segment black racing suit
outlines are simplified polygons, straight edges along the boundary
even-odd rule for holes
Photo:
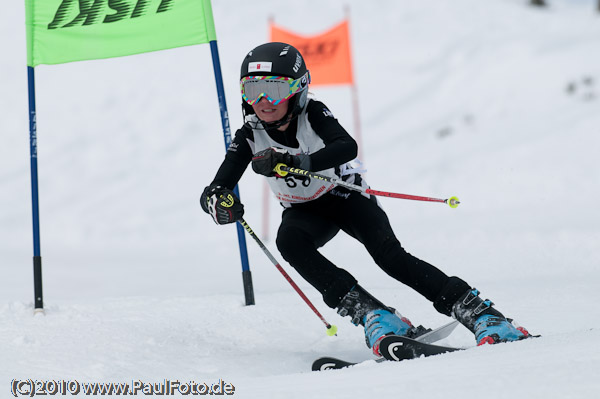
[[[450,315],[452,304],[471,287],[458,277],[449,277],[434,266],[413,256],[405,251],[393,232],[387,216],[374,197],[368,198],[360,192],[337,187],[317,199],[292,205],[284,210],[276,241],[277,246],[283,257],[305,279],[323,295],[324,302],[334,309],[344,297],[358,282],[349,272],[336,266],[322,255],[318,250],[342,230],[363,244],[378,266],[393,278],[412,288],[431,301],[439,312]],[[311,128],[323,140],[325,147],[310,154],[311,171],[317,172],[349,162],[357,156],[357,144],[326,108],[324,104],[315,100],[309,100],[306,110]],[[247,123],[235,133],[234,139],[211,185],[218,185],[233,189],[245,171],[253,156],[250,144],[254,140],[252,128]],[[269,137],[284,146],[299,147],[296,137],[297,124],[295,119],[285,131],[266,129]]]

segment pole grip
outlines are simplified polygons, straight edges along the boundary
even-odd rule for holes
[[[274,171],[282,177],[285,177],[288,173],[288,169],[289,169],[286,165],[282,163],[279,163],[275,166]]]

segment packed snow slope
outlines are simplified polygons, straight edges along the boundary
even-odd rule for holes
[[[337,337],[327,337],[323,326],[250,238],[248,245],[257,306],[244,306],[237,238],[234,226],[216,226],[197,204],[199,196],[216,171],[225,153],[209,47],[203,45],[115,59],[36,67],[37,89],[40,199],[45,315],[33,316],[32,247],[24,9],[23,2],[11,1],[3,5],[0,48],[0,397],[9,397],[13,379],[130,383],[172,380],[216,383],[221,379],[235,386],[235,398],[454,398],[465,397],[588,398],[598,394],[600,361],[600,215],[597,204],[600,193],[600,15],[594,11],[594,1],[551,0],[545,9],[530,8],[525,0],[296,1],[292,10],[287,2],[230,0],[212,2],[232,127],[240,126],[239,66],[246,52],[267,39],[269,15],[286,28],[309,35],[323,31],[344,18],[343,4],[350,5],[354,65],[362,123],[363,161],[371,188],[444,198],[457,194],[462,204],[455,210],[441,204],[380,199],[406,250],[469,282],[497,304],[498,309],[543,338],[398,363],[367,362],[348,370],[316,373],[308,371],[314,358],[326,355],[357,361],[372,359],[361,331],[323,305],[317,292],[284,263],[284,267],[339,332]],[[382,273],[358,243],[340,233],[322,250],[326,256],[355,275],[364,287],[419,325],[436,326],[449,321],[420,296]],[[263,181],[249,169],[239,184],[248,222],[282,262],[273,242],[281,211],[271,198],[267,225],[263,226]],[[349,87],[311,88],[354,135]],[[443,343],[467,347],[475,345],[471,334],[461,326]]]

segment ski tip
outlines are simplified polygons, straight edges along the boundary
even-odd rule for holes
[[[346,361],[331,357],[321,357],[313,362],[312,367],[311,366],[312,371],[317,371],[336,370],[353,366],[357,363]]]

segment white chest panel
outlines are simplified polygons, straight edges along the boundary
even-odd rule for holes
[[[286,207],[294,203],[299,203],[313,200],[323,195],[332,189],[335,185],[331,183],[305,177],[288,176],[284,178],[280,177],[271,177],[267,178],[269,184],[271,189],[279,201]],[[287,147],[271,139],[264,129],[253,129],[254,137],[254,143],[250,143],[252,150],[254,154],[270,147],[277,147],[285,149],[292,155],[307,154],[311,154],[323,148],[325,145],[322,140],[314,131],[311,127],[306,113],[304,110],[297,118],[298,127],[296,137],[299,144],[298,148]],[[333,167],[327,170],[317,171],[322,175],[338,178]],[[259,122],[257,119],[252,122]]]

